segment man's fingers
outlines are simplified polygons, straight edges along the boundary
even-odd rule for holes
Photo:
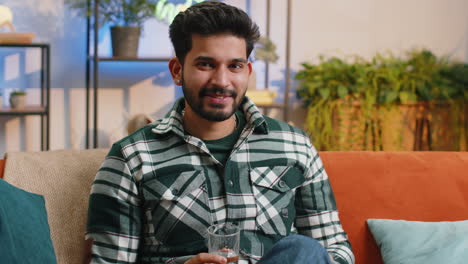
[[[207,263],[222,264],[226,264],[227,259],[223,257],[215,254],[204,253],[200,253],[186,262],[184,263],[187,264],[202,264]]]

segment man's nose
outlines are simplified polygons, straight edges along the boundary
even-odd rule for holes
[[[211,78],[211,82],[213,86],[216,86],[221,88],[225,88],[229,86],[229,73],[227,69],[221,67],[215,70]]]

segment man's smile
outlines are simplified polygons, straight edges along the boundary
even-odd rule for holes
[[[210,106],[221,107],[227,104],[232,103],[235,98],[236,98],[237,94],[235,91],[227,90],[225,89],[215,88],[213,89],[203,89],[200,94],[201,97],[207,100]]]
[[[218,93],[219,92],[215,93],[209,93],[205,96],[207,96],[215,98],[222,99],[228,97],[232,97],[231,95],[227,95],[222,93]]]
[[[232,102],[233,101],[233,97],[229,95],[221,94],[208,94],[203,98],[206,98],[208,100],[208,104],[211,106],[218,106],[218,107],[222,105],[224,106],[225,105]]]

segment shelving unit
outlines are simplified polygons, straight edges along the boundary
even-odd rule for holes
[[[39,48],[41,51],[41,73],[40,78],[41,88],[40,92],[41,96],[40,101],[40,105],[27,105],[24,109],[1,108],[0,113],[1,116],[21,116],[36,115],[41,117],[41,151],[49,150],[49,131],[50,121],[49,122],[50,107],[50,45],[42,43],[35,43],[31,44],[0,44],[0,48]]]
[[[91,20],[88,16],[87,23],[87,40],[86,85],[86,140],[85,144],[86,148],[92,147],[97,149],[98,145],[98,106],[97,102],[99,86],[99,62],[106,62],[124,61],[131,62],[168,62],[171,58],[163,57],[141,57],[133,58],[103,57],[99,57],[98,52],[99,9],[98,8],[100,0],[88,0],[89,8],[94,11],[92,16],[95,28],[91,29]],[[286,66],[285,70],[286,74],[286,80],[284,98],[284,102],[265,105],[259,104],[257,106],[263,109],[266,115],[272,109],[281,109],[283,112],[283,117],[284,121],[288,122],[289,95],[290,85],[290,35],[291,13],[291,4],[292,0],[287,0],[287,4],[286,57]],[[271,0],[267,0],[267,36],[269,36],[270,26]],[[265,88],[268,88],[269,82],[269,67],[266,63],[265,76]],[[90,98],[91,92],[93,96],[93,108],[92,119],[90,111],[91,102]],[[93,55],[90,51],[91,37],[91,30],[93,34]],[[92,138],[90,135],[90,124],[91,120],[93,124],[92,129]]]
[[[89,0],[88,4],[92,5],[93,14],[94,28],[91,30],[91,20],[88,16],[87,23],[87,45],[86,80],[86,138],[85,147],[89,148],[91,145],[93,149],[98,147],[98,104],[97,104],[99,85],[99,63],[102,62],[159,62],[167,62],[172,58],[166,57],[99,57],[98,49],[99,11],[98,7],[100,0]],[[92,119],[90,116],[90,108],[91,102],[90,98],[91,92],[93,95],[93,108]],[[90,53],[91,37],[91,31],[93,33],[93,54]],[[90,135],[90,120],[93,124],[92,129],[92,138]]]
[[[260,108],[264,110],[264,114],[267,115],[273,109],[278,109],[283,111],[283,119],[286,123],[289,119],[289,93],[291,84],[290,81],[290,42],[291,20],[291,8],[292,0],[287,0],[286,34],[285,69],[286,76],[285,77],[285,84],[284,99],[282,103],[264,104],[255,104]],[[265,36],[269,38],[270,36],[271,12],[271,0],[266,0],[266,29]],[[269,75],[269,71],[270,67],[268,62],[265,63],[264,80],[264,89],[268,89],[270,81]]]

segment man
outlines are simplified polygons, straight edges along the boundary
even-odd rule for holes
[[[210,263],[227,263],[224,257],[206,253],[206,229],[210,224],[235,223],[241,227],[240,263],[353,263],[354,259],[347,237],[340,224],[332,191],[318,154],[302,131],[262,115],[253,103],[244,96],[252,66],[248,58],[259,35],[258,28],[242,10],[219,2],[204,2],[193,6],[177,16],[170,27],[170,35],[177,56],[168,64],[175,84],[183,87],[184,99],[178,100],[165,118],[152,123],[114,144],[96,177],[90,197],[87,237],[93,240],[92,253],[94,263],[183,263],[187,264]]]

